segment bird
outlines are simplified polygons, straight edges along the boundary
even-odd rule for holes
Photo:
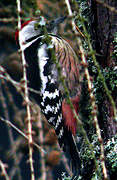
[[[53,62],[52,57],[51,51],[48,47],[48,43],[44,39],[45,35],[42,29],[42,23],[45,26],[43,18],[42,17],[40,25],[38,19],[32,19],[22,24],[20,32],[20,38],[22,48],[26,62],[26,70],[30,97],[34,99],[36,103],[40,106],[42,112],[46,118],[48,122],[54,129],[58,139],[59,144],[65,154],[69,159],[73,173],[72,180],[77,180],[81,173],[81,162],[79,153],[74,136],[76,132],[76,120],[72,111],[70,107],[65,100],[65,96],[64,89],[61,83],[59,76],[58,70],[55,63]],[[55,33],[53,33],[55,28],[62,22],[63,22],[66,17],[60,17],[53,21],[52,21],[46,25],[47,32],[49,37],[50,37],[53,50],[54,50],[56,59],[60,66],[62,76],[64,77],[66,85],[68,88],[71,95],[74,96],[73,92],[77,92],[77,84],[79,80],[79,72],[77,60],[77,57],[74,51],[67,41],[62,38]],[[79,98],[76,96],[75,98],[71,98],[74,107],[77,114]],[[16,31],[15,38],[18,44],[19,32],[20,31]],[[37,93],[30,91],[30,88],[35,90]]]

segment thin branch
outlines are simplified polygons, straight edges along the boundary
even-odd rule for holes
[[[77,36],[78,35],[74,20],[73,19],[72,17],[72,29],[74,33],[76,36],[77,42],[78,43],[81,54],[82,65],[83,64],[85,68],[85,75],[87,79],[88,83],[88,88],[91,101],[92,108],[93,110],[92,109],[93,120],[95,124],[96,130],[97,135],[100,143],[101,153],[101,163],[103,171],[104,179],[106,180],[108,179],[107,170],[105,165],[104,154],[104,148],[102,139],[101,135],[101,131],[98,123],[97,114],[97,107],[95,101],[95,97],[93,93],[93,85],[89,74],[88,67],[87,63],[84,49],[80,37]],[[69,16],[73,17],[73,15],[72,10],[70,5],[69,0],[65,0],[68,10]]]
[[[88,144],[89,147],[95,162],[96,168],[97,169],[98,169],[98,165],[96,161],[95,155],[93,150],[93,146],[90,142],[88,138],[87,134],[83,126],[83,124],[76,112],[70,98],[70,94],[68,89],[66,85],[64,77],[62,76],[61,69],[60,65],[58,61],[55,60],[57,59],[53,57],[53,60],[55,64],[58,71],[60,81],[64,89],[64,93],[66,94],[67,103],[69,104],[73,112],[75,119],[76,117],[78,128],[80,132],[83,136],[85,138],[86,144]],[[78,32],[77,33],[78,35]]]
[[[9,17],[11,18],[0,18],[0,22],[8,23],[12,22],[11,23],[15,22],[19,22],[17,21],[19,20],[13,17]],[[32,15],[30,18],[29,15],[27,19],[27,17],[25,18],[26,17],[22,17],[22,21],[23,19],[25,21],[30,19],[31,17],[32,19]]]
[[[83,126],[83,124],[79,117],[78,116],[75,110],[70,98],[70,94],[68,89],[66,85],[64,77],[62,76],[61,69],[59,62],[56,59],[56,55],[55,57],[54,51],[51,51],[52,55],[52,59],[55,64],[58,71],[59,78],[62,85],[64,89],[64,93],[66,94],[67,102],[70,106],[73,112],[74,116],[76,119],[77,120],[78,128],[80,132],[83,136],[85,139],[85,140],[89,147],[93,158],[94,158],[96,169],[98,169],[98,163],[97,163],[95,155],[93,150],[93,146],[90,142],[88,138],[87,134]],[[78,31],[77,32],[76,28],[73,28],[75,32],[75,35],[80,35]],[[72,17],[73,17],[72,11],[71,10],[69,16]],[[73,20],[72,23],[73,27],[75,26],[75,22]],[[70,7],[70,4],[66,2],[69,7]]]
[[[0,18],[0,22],[9,23],[9,22],[13,22],[17,21],[16,18],[12,17],[13,18]]]
[[[42,119],[41,114],[38,107],[38,109],[37,109],[38,115],[37,114],[38,118],[38,120],[37,124],[38,122],[37,126],[39,129],[39,133],[40,143],[43,149],[44,135],[42,124]],[[40,159],[41,163],[41,168],[42,172],[41,170],[42,174],[41,176],[42,180],[46,180],[47,178],[47,174],[45,164],[45,154],[42,150],[41,153],[41,161]]]
[[[16,153],[14,149],[14,145],[15,141],[13,135],[13,133],[11,127],[7,126],[9,139],[11,151],[13,155],[13,160],[15,168],[16,166],[17,175],[18,173],[18,178],[21,179],[21,177],[20,168],[18,166],[20,162],[18,156],[17,157]],[[5,97],[1,89],[0,94],[0,99],[4,110],[4,114],[7,120],[8,119],[9,120],[8,106],[5,101]],[[1,84],[5,86],[3,86],[5,91],[5,93],[6,91],[9,99],[11,98],[11,97],[8,91],[8,89],[6,85],[3,81],[2,79]]]
[[[0,68],[0,79],[3,79],[9,82],[15,87],[18,92],[20,92],[20,93],[24,99],[25,99],[24,95],[22,91],[24,88],[24,83],[23,85],[22,80],[19,82],[18,82],[11,78],[11,77],[1,65]],[[35,93],[40,95],[40,92],[31,88],[26,87],[28,88],[28,91]]]
[[[2,172],[2,176],[4,176],[5,180],[10,180],[10,177],[9,179],[8,175],[6,171],[6,167],[7,167],[0,159],[0,165]]]
[[[31,114],[29,100],[28,86],[27,83],[26,67],[26,63],[23,49],[22,46],[21,33],[20,29],[21,31],[21,19],[20,15],[21,13],[21,9],[20,0],[15,1],[17,2],[18,17],[18,21],[19,37],[19,42],[21,53],[22,58],[23,74],[24,84],[25,98],[27,113],[28,130],[28,137],[29,153],[29,159],[31,171],[31,180],[35,180],[34,170],[33,161],[33,150],[32,143],[33,145],[32,132],[31,116]]]
[[[18,128],[12,123],[8,120],[7,120],[2,117],[0,117],[0,120],[4,122],[10,126],[14,129],[26,139],[29,140],[29,137]],[[41,147],[37,144],[33,142],[32,143],[32,144],[44,153],[47,154],[47,152],[43,149],[41,148],[43,147]]]

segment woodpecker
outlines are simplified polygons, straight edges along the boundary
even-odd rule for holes
[[[72,167],[73,175],[72,180],[76,180],[80,174],[81,164],[75,140],[73,135],[74,135],[76,130],[76,126],[72,111],[69,106],[64,99],[65,93],[64,95],[64,90],[59,79],[58,71],[52,59],[52,55],[47,43],[43,41],[44,35],[40,28],[41,27],[35,28],[37,21],[35,20],[30,20],[22,25],[22,27],[20,31],[20,35],[22,44],[22,48],[24,52],[25,58],[27,64],[26,68],[27,72],[28,87],[40,93],[36,93],[32,91],[30,93],[30,97],[32,97],[40,107],[42,112],[45,116],[50,125],[54,127],[58,140],[60,146],[63,150],[65,154],[70,160]],[[75,90],[77,91],[76,84],[78,80],[79,73],[77,63],[77,58],[75,53],[69,44],[62,38],[56,35],[51,33],[51,25],[52,23],[52,28],[62,21],[65,18],[59,18],[58,20],[54,21],[47,26],[48,35],[51,39],[51,43],[52,43],[56,58],[60,65],[62,74],[66,80],[66,84],[71,93]],[[75,104],[77,104],[73,98],[73,104],[76,110]],[[71,116],[70,122],[65,122],[66,118],[70,119]],[[16,32],[16,40],[18,37],[18,32]],[[66,108],[70,109],[67,113]],[[74,121],[72,125],[72,120]]]

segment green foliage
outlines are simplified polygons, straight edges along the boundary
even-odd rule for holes
[[[109,90],[113,91],[117,90],[117,73],[116,69],[107,68],[103,70],[103,74],[105,78],[106,82],[108,86]]]
[[[85,23],[86,28],[87,26],[88,32],[90,28],[90,20],[89,22],[90,11],[89,4],[88,6],[87,0],[82,0],[78,1],[78,2],[80,10],[80,12],[82,16],[80,16],[79,17],[79,13],[76,17],[75,20],[77,25],[81,31],[82,33],[83,31],[83,25],[81,21],[81,17],[82,17],[82,18]],[[83,42],[86,43],[86,41]]]
[[[113,94],[114,92],[114,96],[116,95],[117,87],[117,73],[116,69],[113,69],[108,67],[108,68],[103,69],[102,72],[103,75],[106,83],[109,89]],[[99,104],[103,102],[105,98],[105,89],[103,87],[102,81],[99,76],[97,76],[94,81],[94,90],[96,97],[97,103]],[[92,67],[94,73],[94,68],[95,70],[95,74],[96,72],[95,66],[93,69]]]
[[[101,165],[99,163],[98,172],[97,174],[97,172],[94,172],[92,175],[92,176],[91,180],[99,180],[99,178],[98,174],[99,172],[101,175]]]
[[[80,154],[83,165],[83,175],[81,179],[84,180],[86,177],[86,175],[88,179],[94,180],[98,180],[100,176],[101,178],[102,176],[101,164],[100,157],[100,145],[96,134],[94,134],[91,139],[91,143],[93,146],[93,150],[98,162],[98,169],[95,168],[94,162],[93,159],[94,161],[90,148],[89,150],[87,143],[86,145],[84,140],[82,144],[81,146],[81,149]],[[105,153],[105,158],[108,171],[109,175],[116,175],[117,169],[117,136],[116,134],[113,138],[109,139],[107,143],[106,143],[104,147]],[[89,175],[89,172],[91,172],[91,177],[88,177],[87,174]]]
[[[115,135],[115,136],[108,140],[109,141],[105,144],[104,148],[106,157],[105,155],[105,158],[107,167],[110,175],[112,175],[114,172],[116,175],[117,169],[117,135]],[[86,174],[86,171],[90,171],[90,167],[92,163],[93,158],[90,151],[88,147],[85,143],[85,141],[82,145],[81,150],[81,158],[83,162],[85,170],[85,172]],[[98,136],[94,134],[91,141],[93,146],[94,153],[97,159],[99,159],[100,155],[100,147],[97,137]],[[101,164],[99,160],[98,162],[98,171],[94,171],[93,175],[92,176],[91,180],[95,180],[100,178],[99,177],[98,175],[102,173],[101,170]]]
[[[93,125],[92,122],[92,118],[91,114],[92,108],[90,103],[90,99],[88,91],[85,90],[88,89],[87,82],[88,81],[84,78],[82,86],[82,93],[81,95],[79,104],[80,114],[83,124],[84,122],[84,127],[88,134],[89,135],[90,133],[91,137],[94,131]]]
[[[117,31],[114,36],[114,41],[113,39],[114,47],[114,52],[113,52],[115,57],[117,58]]]
[[[90,10],[87,0],[79,0],[78,2],[80,9],[81,12],[83,17],[87,18],[89,14]]]
[[[85,142],[84,140],[81,146],[81,149],[80,153],[83,164],[84,172],[84,174],[87,174],[87,172],[90,172],[95,170],[96,172],[98,171],[94,168],[96,168],[94,164],[94,156],[92,156],[92,153],[88,146]],[[96,158],[99,159],[100,153],[100,144],[99,142],[96,134],[93,134],[90,141],[91,141],[93,152],[94,153]]]
[[[106,156],[107,166],[109,170],[110,175],[111,174],[114,173],[112,172],[117,173],[117,135],[116,135],[109,140],[108,141],[106,145],[105,144],[105,148]]]
[[[66,176],[66,175],[63,171],[62,176],[62,180],[72,180],[70,176]],[[80,175],[77,180],[81,180],[82,179]]]

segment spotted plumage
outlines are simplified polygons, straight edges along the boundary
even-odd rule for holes
[[[62,104],[64,96],[64,90],[62,86],[58,76],[58,72],[55,65],[52,60],[51,53],[46,43],[42,41],[44,35],[40,33],[39,29],[35,30],[35,21],[30,21],[22,28],[21,33],[22,48],[23,48],[26,61],[27,65],[27,72],[28,86],[39,92],[38,94],[32,91],[30,92],[30,96],[34,99],[39,106],[40,106],[41,110],[50,124],[54,127],[56,134],[58,138],[59,145],[63,148],[63,150],[70,159],[72,165],[72,169],[74,174],[73,179],[77,178],[80,172],[80,160],[76,145],[71,131],[65,124],[62,112]],[[62,74],[66,80],[66,84],[70,91],[70,92],[77,91],[77,86],[75,85],[78,81],[78,77],[79,75],[75,53],[67,42],[61,38],[53,34],[49,34],[52,42],[55,53],[57,59],[60,64]]]

